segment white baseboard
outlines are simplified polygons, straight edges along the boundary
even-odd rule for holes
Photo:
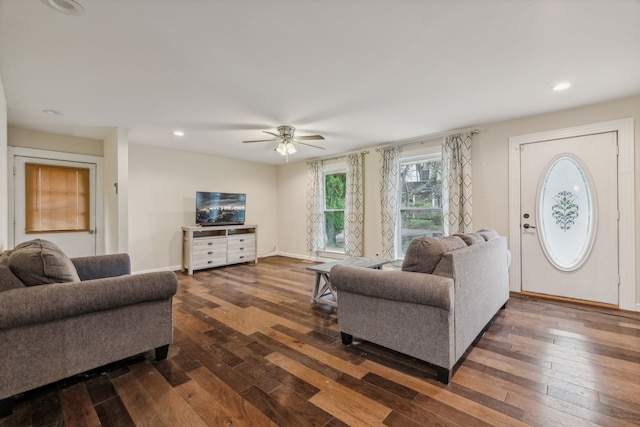
[[[634,311],[639,312],[640,312],[640,303],[637,303],[636,306],[636,310]]]
[[[338,258],[332,258],[316,256],[301,255],[299,254],[283,252],[277,252],[270,255],[271,256],[283,256],[298,259],[309,261],[318,262],[326,262],[335,261],[344,257]]]
[[[178,271],[182,269],[181,265],[176,265],[174,266],[170,266],[152,269],[147,270],[135,271],[131,273],[133,274],[139,274],[156,272],[167,271]]]

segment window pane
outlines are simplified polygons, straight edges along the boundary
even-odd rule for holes
[[[335,212],[325,212],[326,248],[331,249],[340,249],[344,248],[344,211],[337,211]]]
[[[325,209],[344,209],[346,181],[346,173],[338,173],[334,174],[329,174],[325,175]]]
[[[342,172],[338,173],[325,174],[325,249],[330,250],[344,250],[344,213],[345,201],[346,179],[346,173]]]
[[[442,199],[441,176],[441,161],[427,161],[425,162],[401,165],[400,173],[401,185],[401,207],[440,208]]]
[[[401,210],[400,214],[401,220],[401,252],[403,255],[412,239],[425,236],[432,237],[443,237],[443,231],[442,210],[432,209],[427,210],[419,209],[411,209],[409,210]]]

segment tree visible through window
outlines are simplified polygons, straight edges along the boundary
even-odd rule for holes
[[[345,205],[346,175],[345,171],[336,173],[329,173],[325,174],[325,209],[324,213],[325,219],[325,231],[326,235],[325,244],[325,249],[330,250],[344,250],[344,211]]]
[[[443,237],[441,162],[439,157],[432,156],[418,160],[401,160],[400,165],[400,212],[399,219],[400,235],[399,258],[403,258],[410,241],[417,237],[424,236]]]
[[[90,227],[90,169],[26,163],[25,170],[26,233],[77,231],[88,231]]]

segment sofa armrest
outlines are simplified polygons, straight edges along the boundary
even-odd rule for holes
[[[130,255],[124,254],[115,254],[70,258],[75,267],[79,276],[82,281],[96,279],[126,275],[131,274]]]
[[[336,265],[330,271],[330,278],[332,285],[338,290],[338,299],[341,291],[394,301],[399,301],[432,306],[451,311],[453,306],[453,299],[454,281],[450,278],[428,274],[403,271],[391,271],[379,270],[348,266]]]
[[[116,277],[78,282],[49,284],[5,291],[0,296],[0,329],[4,329],[52,321],[99,311],[103,311],[148,302],[170,300],[177,291],[178,283],[177,278],[174,272],[154,272],[137,275]]]

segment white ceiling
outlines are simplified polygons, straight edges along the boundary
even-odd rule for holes
[[[86,12],[77,17],[60,14],[39,0],[0,0],[0,75],[6,93],[9,124],[49,132],[103,139],[115,127],[129,128],[129,142],[175,148],[271,164],[283,164],[285,159],[273,151],[275,143],[243,144],[243,140],[269,138],[262,130],[274,131],[279,124],[296,126],[298,135],[322,133],[327,140],[318,142],[326,151],[301,146],[291,161],[340,153],[364,147],[475,126],[482,123],[559,110],[640,93],[640,0],[225,0],[78,0]],[[565,92],[552,92],[551,86],[566,79],[574,85]],[[45,108],[61,111],[63,117],[44,114]],[[187,134],[180,139],[171,133],[180,128]]]

